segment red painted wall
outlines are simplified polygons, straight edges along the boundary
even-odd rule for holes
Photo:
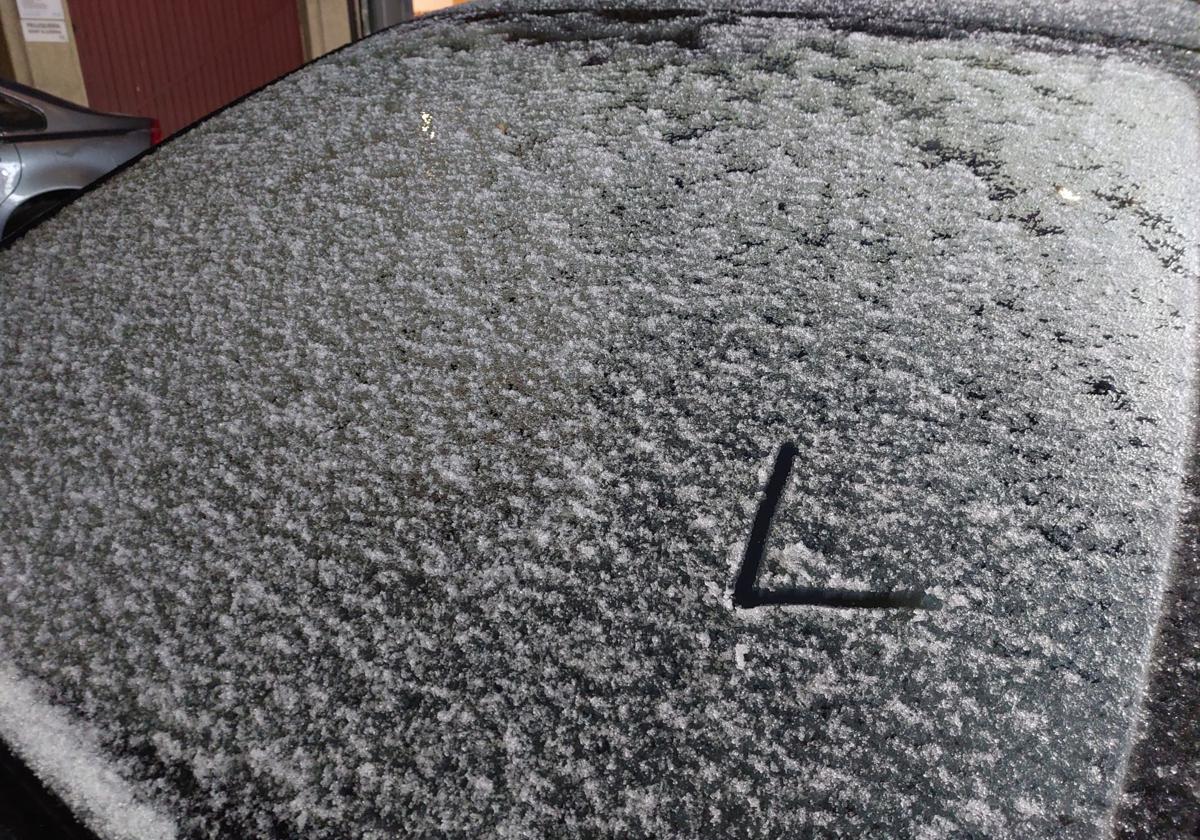
[[[165,137],[246,93],[300,66],[304,61],[297,2],[293,0],[71,0],[71,17],[90,108],[159,118]]]

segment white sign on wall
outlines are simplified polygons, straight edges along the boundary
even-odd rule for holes
[[[69,40],[65,21],[57,20],[40,20],[20,19],[25,42],[48,42],[65,43]]]
[[[17,0],[19,16],[24,19],[51,20],[64,20],[64,13],[62,0]]]

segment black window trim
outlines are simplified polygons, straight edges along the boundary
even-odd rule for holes
[[[10,105],[35,117],[39,124],[35,126],[29,125],[12,128],[7,128],[0,121],[0,137],[9,137],[27,134],[44,132],[48,126],[48,122],[44,112],[29,102],[13,97],[4,92],[0,92],[0,103]]]

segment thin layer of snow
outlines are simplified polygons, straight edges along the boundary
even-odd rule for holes
[[[861,837],[883,824],[902,836],[1093,837],[1114,797],[1169,554],[1192,391],[1200,220],[1195,96],[1173,77],[1113,52],[1010,37],[924,42],[839,32],[796,20],[665,17],[639,24],[580,14],[417,25],[344,50],[213,119],[82,199],[0,258],[0,635],[10,663],[123,745],[107,753],[131,786],[199,836],[790,836],[817,825],[830,837]],[[772,580],[932,591],[946,606],[930,613],[730,609],[726,591],[775,451],[784,439],[800,447],[764,572]]]
[[[104,836],[120,840],[173,840],[177,832],[173,820],[166,814],[141,800],[132,787],[116,770],[102,748],[94,731],[62,708],[49,703],[41,690],[4,661],[0,661],[0,735],[35,773],[70,807]]]
[[[1200,47],[1200,5],[1192,0],[1109,0],[1099,3],[1088,0],[1057,0],[1048,3],[1029,0],[838,0],[640,0],[631,8],[664,12],[691,10],[712,14],[741,13],[826,17],[882,29],[924,28],[941,27],[971,30],[1052,33],[1085,39],[1113,39],[1119,42],[1143,40],[1195,50]],[[622,14],[632,7],[621,0],[482,0],[448,14],[472,16],[500,11],[534,11],[593,10]]]

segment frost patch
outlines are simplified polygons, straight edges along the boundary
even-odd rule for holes
[[[174,840],[177,828],[171,818],[141,801],[98,745],[96,734],[87,726],[44,700],[39,689],[29,680],[22,678],[12,666],[0,662],[0,734],[41,780],[51,788],[85,823],[102,836],[114,840]]]

